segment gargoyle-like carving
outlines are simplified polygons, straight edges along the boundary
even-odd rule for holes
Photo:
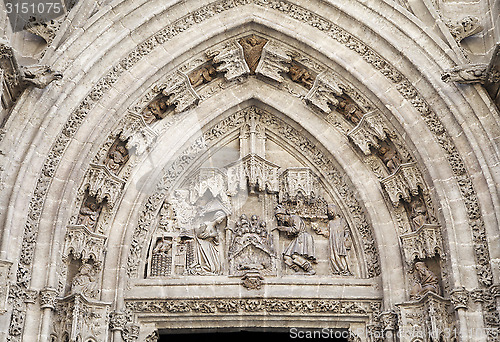
[[[25,28],[27,31],[40,37],[46,42],[47,46],[49,46],[55,38],[56,34],[60,27],[61,21],[57,20],[53,20],[41,22],[34,20],[28,22],[25,26]]]
[[[318,108],[324,112],[328,114],[333,110],[329,107],[331,106],[336,107],[339,103],[337,97],[343,94],[342,90],[337,83],[332,75],[325,72],[318,75],[315,80],[313,86],[308,93],[305,98],[306,102]]]
[[[386,126],[383,119],[378,111],[370,111],[364,115],[355,128],[348,132],[348,137],[362,150],[365,155],[371,154],[370,146],[379,149],[380,147],[379,141],[387,140],[386,130]]]
[[[483,84],[487,82],[489,78],[489,72],[488,64],[467,64],[452,68],[447,70],[442,74],[441,79],[446,82],[453,82],[469,84],[478,83]]]
[[[83,191],[87,190],[90,196],[94,197],[97,201],[97,203],[101,203],[107,200],[107,204],[111,209],[118,199],[124,186],[125,181],[110,172],[108,168],[103,165],[90,164],[90,166],[85,175],[81,190]]]
[[[287,233],[293,239],[283,253],[283,259],[286,265],[293,269],[296,272],[303,271],[311,275],[316,273],[312,265],[316,260],[314,248],[314,241],[311,235],[306,230],[305,223],[300,216],[287,214],[283,207],[278,206],[275,211],[275,216],[278,221],[278,225],[276,229]]]
[[[428,224],[423,224],[418,230],[400,235],[405,263],[411,266],[416,258],[421,260],[439,255],[440,257],[444,256],[443,244],[440,226]]]
[[[412,194],[413,196],[419,195],[419,189],[426,190],[425,182],[420,172],[416,166],[416,163],[405,163],[400,165],[394,173],[380,181],[387,192],[393,205],[398,207],[400,198],[410,203]]]
[[[223,73],[226,80],[231,81],[242,76],[249,74],[250,70],[245,60],[243,49],[236,41],[231,41],[218,48],[216,48],[207,52],[207,56],[213,59],[214,64],[221,64],[216,67],[216,71]]]
[[[262,55],[259,63],[257,67],[255,72],[259,74],[276,81],[280,83],[284,81],[282,74],[286,74],[289,70],[289,66],[292,60],[281,47],[274,43],[268,42],[264,47],[262,51]]]
[[[157,133],[152,130],[146,123],[142,115],[140,115],[133,113],[128,113],[124,120],[123,128],[119,136],[120,140],[126,142],[125,147],[129,150],[134,150],[135,154],[140,155],[147,151],[157,138]]]
[[[261,58],[262,52],[264,45],[268,42],[266,39],[259,37],[255,35],[250,35],[239,40],[239,44],[242,46],[244,53],[244,57],[250,71],[250,74],[254,74]]]
[[[447,21],[446,25],[449,29],[451,34],[457,42],[459,42],[466,38],[482,31],[483,27],[480,25],[479,18],[472,16],[466,16],[461,20],[457,22]]]
[[[37,88],[42,89],[49,85],[53,81],[61,79],[63,77],[62,73],[57,72],[52,70],[50,67],[41,65],[34,65],[30,66],[21,66],[20,70],[22,78],[22,82],[28,86],[33,86]]]

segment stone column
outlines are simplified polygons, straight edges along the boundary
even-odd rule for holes
[[[56,289],[48,287],[40,291],[39,301],[42,312],[42,321],[40,335],[40,342],[50,341],[50,337],[51,329],[53,318],[53,311],[55,311],[57,302],[57,291]]]
[[[110,316],[110,329],[112,333],[112,341],[115,342],[123,342],[122,333],[126,326],[127,322],[126,314],[123,312],[113,311]]]
[[[469,337],[468,334],[469,329],[467,322],[467,315],[466,310],[468,309],[468,305],[470,296],[469,290],[468,292],[464,287],[455,289],[450,292],[450,299],[453,306],[457,314],[458,322],[459,324],[457,334],[462,337],[463,341],[467,341]]]
[[[386,311],[381,314],[381,320],[383,331],[384,341],[389,342],[396,342],[396,335],[398,328],[398,324],[397,315],[395,311],[391,310],[390,311]]]

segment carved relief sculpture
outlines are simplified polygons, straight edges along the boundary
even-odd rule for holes
[[[98,294],[97,279],[97,275],[98,271],[96,265],[88,263],[83,263],[78,272],[74,277],[71,284],[71,293],[77,293],[82,295],[88,298],[96,298]]]
[[[424,262],[419,261],[414,264],[415,272],[415,282],[410,292],[410,298],[414,299],[418,299],[422,297],[429,292],[440,294],[440,288],[438,278],[427,266]]]
[[[294,239],[292,241],[288,246],[283,253],[284,263],[297,272],[301,271],[301,270],[311,275],[316,273],[312,265],[316,260],[314,249],[314,242],[313,238],[306,230],[305,222],[297,215],[288,215],[282,206],[278,206],[275,211],[275,215],[278,222],[277,230],[278,230],[286,233]]]
[[[363,112],[355,102],[351,98],[346,95],[339,96],[339,102],[337,106],[337,110],[349,121],[353,124],[356,125],[359,123],[363,116]]]
[[[168,108],[168,99],[165,95],[161,95],[153,100],[144,110],[142,114],[145,122],[148,124],[150,124],[157,120],[163,119]]]
[[[166,276],[171,274],[172,264],[172,243],[171,239],[166,238],[162,237],[156,244],[153,249],[151,259],[151,269],[150,276]]]
[[[219,236],[218,228],[220,229],[222,224],[226,218],[226,214],[222,211],[217,211],[213,216],[213,218],[200,224],[197,228],[194,229],[194,239],[195,243],[194,250],[194,263],[188,266],[188,273],[195,275],[217,275],[221,273],[222,269],[218,248],[219,242]]]
[[[292,64],[289,70],[288,74],[292,81],[299,84],[303,86],[307,89],[311,89],[313,85],[314,79],[314,78],[309,72],[307,69],[297,64]]]
[[[110,170],[116,174],[118,174],[121,169],[129,159],[129,155],[128,151],[126,147],[127,142],[123,142],[118,139],[111,147],[109,151],[106,159],[105,164]]]
[[[401,161],[397,152],[395,148],[390,146],[389,144],[385,144],[381,145],[377,153],[380,158],[391,174],[398,168],[401,163]]]
[[[263,48],[267,41],[266,39],[259,37],[255,35],[250,36],[246,37],[239,40],[239,44],[242,46],[244,53],[244,57],[250,71],[250,74],[255,74],[255,71],[260,60]]]
[[[410,202],[411,212],[410,216],[414,231],[418,229],[428,222],[427,208],[423,202],[420,198],[416,197]]]
[[[349,231],[345,220],[341,215],[337,206],[330,204],[328,207],[328,215],[329,219],[328,226],[329,243],[330,253],[330,263],[332,271],[335,274],[346,276],[352,275],[347,259],[347,253],[348,249],[347,240],[349,236]]]
[[[96,226],[100,213],[102,209],[102,205],[98,203],[94,197],[90,196],[86,196],[86,197],[80,209],[79,214],[77,221],[77,224],[84,226],[91,231],[95,231]]]
[[[209,64],[204,66],[200,68],[191,72],[188,76],[191,84],[193,88],[195,88],[203,84],[208,83],[214,79],[216,78],[217,72],[213,65]]]

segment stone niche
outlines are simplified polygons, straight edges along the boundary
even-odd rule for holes
[[[164,202],[155,222],[156,227],[150,239],[145,278],[204,276],[225,276],[241,278],[245,287],[260,288],[263,281],[269,277],[332,277],[358,278],[362,277],[361,255],[358,244],[355,240],[350,221],[321,179],[321,175],[288,147],[284,149],[283,142],[269,131],[259,111],[248,110],[244,116],[232,139],[209,149],[192,170],[188,170]]]

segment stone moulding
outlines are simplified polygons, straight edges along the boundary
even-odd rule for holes
[[[427,258],[431,258],[436,255],[440,256],[442,259],[444,256],[443,242],[442,240],[441,229],[439,225],[427,224],[423,224],[418,230],[404,234],[400,236],[405,261],[408,265],[412,265],[416,258],[422,260]]]
[[[101,203],[107,200],[107,203],[111,209],[117,201],[125,184],[125,181],[115,175],[104,165],[90,164],[89,168],[85,174],[83,184],[81,188],[84,191],[88,191],[90,196],[95,197],[98,202]]]
[[[407,163],[401,164],[395,172],[389,176],[381,180],[383,186],[389,196],[393,206],[397,207],[401,198],[409,203],[412,195],[418,195],[420,189],[421,190],[426,191],[425,183],[421,174],[417,167],[416,162],[412,163]]]
[[[16,274],[16,286],[27,293],[32,271],[31,263],[43,205],[54,173],[62,158],[63,152],[87,115],[106,92],[116,83],[120,76],[156,48],[192,26],[217,14],[241,6],[252,4],[264,8],[277,11],[309,25],[326,34],[331,38],[341,43],[357,53],[390,81],[396,84],[406,80],[398,70],[367,45],[335,24],[302,7],[286,1],[242,0],[231,1],[219,0],[191,12],[155,34],[132,50],[128,55],[116,63],[87,95],[71,114],[57,138],[44,163],[29,205],[28,218],[25,225],[19,263]],[[480,213],[480,207],[473,185],[462,158],[440,120],[417,91],[409,100],[420,114],[444,151],[455,175],[463,177],[464,181],[459,184],[460,190],[466,206],[469,220],[477,225],[481,233],[485,233],[484,223]],[[492,285],[492,272],[487,242],[483,240],[475,243],[475,250],[487,251],[475,255],[479,266],[477,272],[480,283],[484,286]],[[9,338],[13,341],[20,341],[24,322],[24,308],[22,308],[22,296],[18,296],[15,302],[9,330]]]
[[[123,121],[123,127],[119,135],[120,141],[127,141],[126,148],[130,150],[134,148],[137,155],[141,155],[147,151],[157,138],[157,133],[150,128],[146,123],[143,118],[143,116],[132,112],[129,112],[126,116]]]
[[[346,134],[363,152],[366,155],[371,154],[370,147],[372,146],[378,149],[379,145],[378,141],[382,141],[387,138],[385,125],[381,113],[376,110],[372,110],[364,115],[356,127]]]
[[[104,252],[106,239],[106,236],[92,232],[82,225],[72,225],[67,227],[64,243],[64,246],[62,256],[63,260],[67,260],[70,255],[73,255],[74,257],[83,261],[87,261],[91,259],[101,264],[104,262]]]

